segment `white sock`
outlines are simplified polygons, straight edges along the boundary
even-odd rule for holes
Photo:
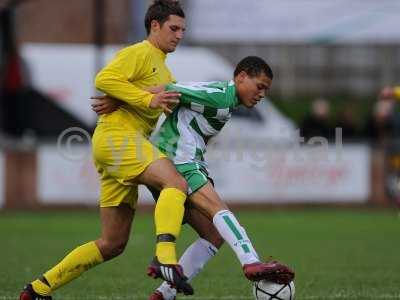
[[[195,277],[203,268],[206,263],[214,256],[215,256],[218,251],[216,247],[205,239],[199,238],[186,249],[184,253],[179,260],[179,264],[182,266],[185,276],[187,276],[189,281]],[[172,300],[176,295],[176,289],[171,288],[169,284],[164,281],[157,290],[162,293],[165,300]]]
[[[227,242],[235,253],[237,257],[242,265],[257,262],[260,260],[245,230],[239,223],[233,213],[227,210],[221,210],[215,214],[213,218],[213,222],[216,228],[225,241]]]

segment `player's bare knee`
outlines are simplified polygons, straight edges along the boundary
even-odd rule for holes
[[[185,193],[187,193],[188,187],[188,185],[186,181],[183,177],[178,174],[174,178],[170,178],[168,182],[167,181],[163,188],[175,188],[180,190]]]
[[[109,260],[118,256],[123,253],[127,243],[127,241],[109,241],[101,239],[100,239],[98,243],[99,249],[104,259],[105,260]]]
[[[179,178],[177,180],[177,188],[186,193],[187,193],[188,187],[187,181],[181,176],[179,176]]]

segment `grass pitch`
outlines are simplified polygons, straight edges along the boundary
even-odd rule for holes
[[[270,255],[291,265],[296,270],[296,299],[400,299],[400,216],[397,211],[341,210],[329,208],[322,210],[237,212],[238,219],[246,228],[260,256],[265,257]],[[24,213],[2,212],[0,216],[0,300],[17,299],[19,291],[24,284],[39,275],[53,265],[74,247],[97,237],[99,233],[99,220],[96,212],[68,212]],[[124,254],[118,258],[94,268],[73,282],[57,291],[53,296],[56,300],[115,299],[146,299],[159,282],[148,278],[145,274],[146,268],[154,252],[154,228],[151,214],[138,214],[135,220],[131,239]],[[228,246],[224,245],[219,253],[193,282],[195,295],[185,299],[223,299],[227,300],[242,299],[253,299],[251,292],[251,285],[243,276],[238,261]],[[185,226],[178,244],[179,254],[197,237],[188,226]]]

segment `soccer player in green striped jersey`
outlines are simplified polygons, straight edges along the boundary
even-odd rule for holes
[[[187,249],[180,260],[186,276],[191,280],[202,268],[207,261],[215,255],[222,244],[217,236],[221,237],[234,251],[242,266],[245,276],[249,279],[255,281],[266,279],[280,283],[290,282],[294,276],[294,272],[284,265],[277,262],[265,263],[261,262],[245,230],[239,223],[234,215],[220,198],[212,184],[204,157],[209,139],[217,135],[229,120],[233,109],[240,105],[250,108],[254,107],[266,94],[271,87],[273,76],[272,70],[265,61],[258,57],[251,56],[243,59],[236,67],[233,80],[217,82],[199,82],[187,84],[178,83],[166,85],[163,89],[176,91],[180,93],[180,103],[165,120],[151,141],[173,161],[177,169],[185,178],[189,187],[188,194],[192,212],[192,216],[196,215],[197,222],[194,227],[199,232],[200,238]],[[165,282],[150,296],[150,300],[173,300],[177,293]],[[193,213],[194,208],[206,217],[201,218],[199,214]],[[209,231],[213,224],[216,230]],[[192,226],[191,221],[186,219]],[[204,229],[208,230],[206,234]]]
[[[199,239],[186,249],[179,262],[182,266],[185,274],[190,280],[200,272],[203,267],[218,251],[224,240],[232,248],[241,264],[246,277],[253,281],[265,279],[279,283],[289,283],[294,277],[294,273],[290,268],[276,261],[267,263],[261,262],[245,230],[239,223],[236,218],[219,196],[215,190],[208,172],[204,156],[209,139],[217,135],[230,118],[233,110],[240,105],[250,108],[255,106],[265,95],[271,86],[273,77],[272,70],[263,59],[253,56],[249,56],[240,61],[235,69],[233,80],[216,82],[199,82],[187,84],[179,83],[153,88],[151,92],[156,93],[162,90],[172,90],[181,93],[179,105],[174,108],[164,108],[170,113],[157,132],[152,138],[152,142],[174,162],[176,168],[185,178],[189,187],[189,202],[186,208],[185,219],[199,234]],[[177,292],[164,281],[161,286],[150,296],[149,300],[171,300],[175,298]]]

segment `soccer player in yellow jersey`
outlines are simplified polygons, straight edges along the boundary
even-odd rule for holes
[[[166,54],[174,51],[183,36],[185,25],[184,14],[178,2],[170,0],[156,0],[146,13],[145,24],[148,35],[148,39],[121,50],[116,56],[96,77],[96,88],[108,95],[122,100],[125,104],[116,111],[100,118],[93,137],[93,154],[96,167],[100,175],[101,184],[100,201],[100,210],[102,229],[100,238],[75,248],[58,264],[25,287],[20,296],[20,300],[50,300],[52,292],[74,279],[89,269],[122,253],[128,240],[138,195],[138,184],[145,184],[161,191],[155,210],[155,221],[157,238],[156,255],[149,269],[149,275],[155,278],[160,277],[174,285],[184,294],[193,294],[193,291],[176,260],[175,241],[180,231],[187,191],[187,184],[183,177],[178,173],[172,163],[147,140],[163,110],[169,111],[168,106],[177,102],[178,93],[165,91],[157,94],[153,94],[144,90],[149,87],[174,82],[173,77],[165,64]]]

